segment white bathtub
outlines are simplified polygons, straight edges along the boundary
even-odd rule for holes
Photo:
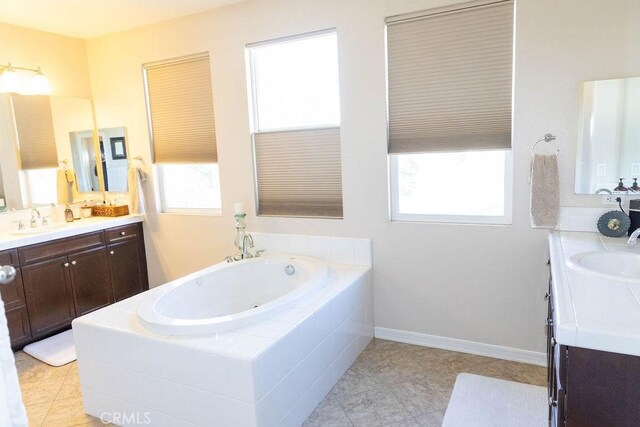
[[[279,310],[285,309],[302,296],[326,284],[327,274],[327,264],[314,258],[284,255],[257,258],[226,264],[218,264],[163,285],[160,290],[142,301],[137,310],[142,325],[154,332],[167,335],[205,335],[233,330],[271,316]]]
[[[226,427],[299,427],[373,338],[373,295],[370,240],[254,233],[255,246],[271,253],[288,250],[293,254],[216,265],[75,319],[73,325],[85,413],[119,425],[179,426]],[[189,332],[212,327],[219,332],[193,335]],[[297,271],[290,276],[283,273],[285,265],[293,265]],[[238,319],[249,322],[241,326]]]

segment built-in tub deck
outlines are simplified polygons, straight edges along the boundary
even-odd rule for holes
[[[303,236],[308,239],[328,239],[329,250],[323,258],[328,268],[326,282],[255,322],[226,331],[197,335],[169,335],[155,332],[144,326],[137,313],[141,302],[165,291],[160,287],[77,319],[73,323],[85,412],[118,425],[132,425],[146,420],[155,426],[201,425],[206,426],[292,426],[301,424],[349,367],[373,337],[373,304],[370,242],[362,239],[330,239]],[[331,262],[333,240],[341,253],[351,251],[352,257],[343,257],[349,264]],[[256,235],[256,241],[272,242],[276,239],[294,239],[300,236]],[[354,265],[356,258],[365,260],[370,265]],[[360,248],[365,254],[352,255]],[[303,256],[319,255],[307,252]]]

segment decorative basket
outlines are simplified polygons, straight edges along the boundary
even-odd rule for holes
[[[128,205],[115,206],[105,205],[92,206],[92,216],[113,217],[123,216],[129,214],[129,209]]]

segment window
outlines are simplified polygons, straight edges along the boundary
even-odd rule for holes
[[[342,218],[342,184],[341,175],[339,82],[336,32],[332,30],[313,33],[285,39],[248,45],[249,70],[253,116],[252,124],[258,210],[258,215]]]
[[[157,168],[161,208],[162,212],[186,213],[220,213],[221,203],[215,123],[209,57],[206,53],[143,65],[144,73],[148,118],[155,163]]]
[[[162,207],[162,212],[179,212],[184,209],[197,210],[206,210],[221,206],[221,199],[218,164],[163,164],[159,170],[160,186],[163,190]]]
[[[28,192],[28,199],[31,206],[47,206],[53,203],[57,203],[57,169],[53,168],[48,169],[42,169],[24,170],[25,174]]]
[[[513,1],[493,1],[459,9],[445,8],[387,19],[388,115],[391,215],[392,220],[411,220],[476,223],[511,223],[511,133],[513,42]]]

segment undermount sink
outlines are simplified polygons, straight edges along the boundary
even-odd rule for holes
[[[640,283],[640,254],[631,252],[595,252],[585,252],[572,255],[567,259],[567,263],[570,268],[593,276],[611,280]]]
[[[28,227],[28,225],[26,229],[9,231],[8,234],[15,235],[35,235],[49,232],[66,226],[66,224],[56,223],[44,226],[40,226],[33,228]]]

